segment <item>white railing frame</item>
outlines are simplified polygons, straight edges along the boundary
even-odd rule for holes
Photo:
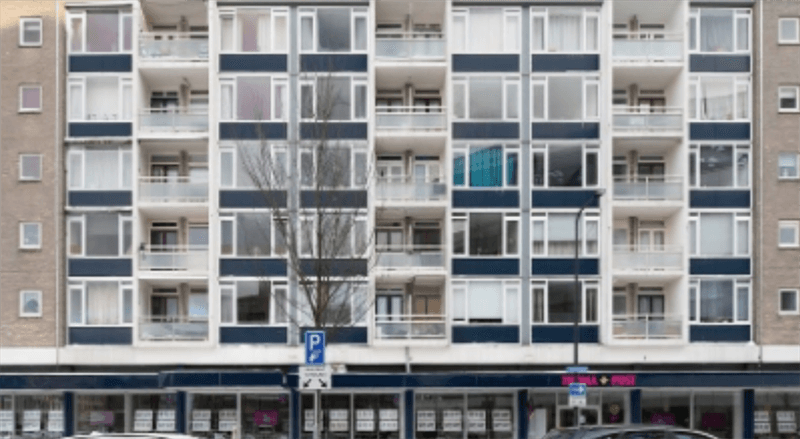
[[[172,316],[139,315],[139,340],[146,341],[153,341],[208,340],[209,338],[210,322],[208,317],[194,317],[186,315]],[[203,338],[187,336],[180,336],[174,329],[176,325],[192,325],[205,324],[205,334]],[[168,332],[171,337],[146,337],[143,331],[147,324],[152,325],[162,325],[166,328],[172,328],[173,330]]]
[[[631,31],[615,31],[612,38],[616,39],[631,40],[645,40],[668,41],[682,41],[683,34],[679,32],[651,31],[639,31],[635,32]]]
[[[613,197],[617,200],[680,200],[683,198],[683,186],[684,180],[683,176],[673,175],[665,175],[661,176],[638,176],[614,177],[614,185]],[[632,195],[627,196],[617,193],[617,183],[625,184],[635,188],[643,188],[644,196],[637,196],[641,191],[633,191]],[[666,196],[666,192],[667,185],[679,185],[676,197],[670,197]],[[662,188],[662,196],[651,194],[651,188],[658,188]]]
[[[381,246],[376,244],[377,266],[383,268],[396,268],[403,267],[426,268],[444,268],[444,257],[443,246],[439,245],[415,245],[411,244],[403,245],[389,245]],[[439,263],[425,263],[422,261],[425,256],[432,262],[438,257]]]
[[[682,39],[683,35],[675,32],[651,31],[644,32],[614,32],[613,35],[612,45],[616,42],[631,43],[639,43],[642,47],[639,54],[616,54],[612,46],[612,58],[617,61],[664,61],[668,60],[673,61],[681,61],[683,50]],[[667,54],[663,54],[653,48],[653,44],[659,43],[674,43],[673,53]]]
[[[177,202],[175,201],[187,202],[206,203],[209,198],[209,186],[208,182],[192,182],[188,176],[164,176],[160,177],[152,176],[141,176],[139,179],[140,190],[139,191],[139,197],[142,201],[155,202]],[[147,191],[143,189],[145,185],[171,185],[177,188],[189,188],[193,186],[201,187],[205,189],[205,195],[196,197],[180,195],[148,196]]]
[[[626,314],[622,315],[616,315],[612,317],[612,338],[619,339],[639,339],[643,338],[646,340],[674,340],[682,338],[683,328],[683,321],[681,316],[670,314]],[[677,326],[677,334],[668,334],[651,336],[651,326],[653,322],[663,322],[665,326],[669,324]],[[634,334],[616,334],[615,331],[620,325],[634,326],[638,324],[643,324],[644,328],[644,334],[632,333]],[[624,331],[627,326],[621,326]]]
[[[152,60],[207,60],[210,56],[209,36],[209,32],[141,32],[139,40],[139,53],[142,59],[147,61]],[[174,53],[166,56],[151,56],[145,53],[145,47],[148,43],[159,42],[205,42],[206,45],[205,56],[182,56]],[[162,37],[157,40],[156,37]]]
[[[208,256],[209,246],[205,245],[145,245],[140,252],[140,270],[145,271],[208,271]],[[148,263],[148,259],[161,259],[171,256],[172,264],[163,264],[159,265]],[[202,262],[197,264],[193,264],[188,261],[184,264],[180,264],[173,262],[179,258],[187,259],[194,256]]]
[[[652,244],[648,246],[633,244],[635,245],[613,245],[613,252],[614,256],[626,256],[635,255],[639,264],[629,264],[625,267],[619,267],[620,259],[615,257],[614,260],[614,269],[623,270],[640,271],[657,271],[678,270],[682,269],[683,251],[683,246],[677,245],[658,245]],[[661,258],[663,260],[665,256],[671,256],[677,259],[678,263],[674,265],[663,263],[659,264],[652,260]]]
[[[429,340],[444,339],[446,336],[446,316],[439,314],[422,315],[410,314],[404,314],[402,315],[375,315],[375,320],[374,325],[376,338],[384,340],[402,340],[425,339]],[[404,326],[405,328],[402,335],[396,336],[382,336],[380,329],[381,325],[391,325]],[[441,325],[442,330],[436,334],[415,334],[414,326]]]
[[[145,131],[153,131],[157,132],[167,130],[175,132],[207,132],[209,128],[209,124],[208,120],[209,112],[207,109],[199,110],[188,107],[184,108],[178,107],[176,108],[144,108],[139,113],[139,120],[141,129]],[[155,115],[159,115],[164,118],[171,120],[171,124],[156,125],[158,124],[147,123],[146,118]],[[187,119],[202,120],[203,124],[194,124],[185,122]]]
[[[620,131],[679,131],[682,129],[683,117],[683,109],[679,107],[658,107],[617,106],[613,107],[612,118],[613,129]],[[626,116],[642,118],[645,123],[642,125],[626,125],[621,123],[617,123],[615,116]],[[678,118],[675,124],[654,124],[653,121],[660,117],[661,119],[668,118]]]

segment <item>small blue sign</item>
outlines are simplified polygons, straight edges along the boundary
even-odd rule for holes
[[[575,374],[576,373],[588,373],[589,369],[587,366],[570,366],[566,368],[566,372]]]
[[[325,365],[325,331],[309,331],[305,333],[305,365],[311,366],[314,365]]]
[[[582,383],[569,383],[569,397],[586,397],[586,384]]]

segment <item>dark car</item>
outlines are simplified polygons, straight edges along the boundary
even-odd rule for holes
[[[707,433],[683,428],[659,426],[635,425],[627,425],[623,426],[602,426],[560,429],[556,430],[552,430],[542,439],[717,439],[716,437]]]

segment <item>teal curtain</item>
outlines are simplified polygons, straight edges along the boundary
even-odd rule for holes
[[[503,150],[501,144],[487,147],[471,147],[469,161],[470,183],[470,187],[501,187],[503,183],[502,180]]]

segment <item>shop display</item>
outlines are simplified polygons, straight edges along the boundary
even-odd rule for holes
[[[153,411],[151,410],[136,410],[134,414],[134,431],[152,431]]]
[[[23,432],[37,432],[41,430],[41,410],[27,410],[23,412]]]
[[[387,431],[398,431],[398,409],[381,409],[379,413],[380,419],[380,431],[384,432]]]
[[[48,412],[48,432],[63,432],[64,428],[63,421],[63,410],[52,410]]]
[[[368,409],[357,409],[356,412],[356,431],[362,432],[367,431],[374,431],[375,427],[374,416],[374,410]]]
[[[175,410],[158,410],[158,416],[156,426],[157,431],[175,431]]]
[[[482,433],[486,431],[486,412],[483,410],[469,410],[467,413],[467,417],[468,427],[467,431],[469,432]]]
[[[431,410],[418,410],[416,414],[416,422],[417,431],[422,432],[436,432],[436,420],[435,411]]]
[[[344,409],[333,409],[329,411],[329,430],[333,432],[342,431],[349,431],[349,425],[348,418],[349,420],[348,410]]]
[[[492,410],[492,430],[496,432],[512,432],[512,425],[511,410],[505,409],[500,410]]]
[[[462,431],[462,414],[460,410],[445,410],[442,412],[443,420],[443,431],[450,432],[458,432]]]

